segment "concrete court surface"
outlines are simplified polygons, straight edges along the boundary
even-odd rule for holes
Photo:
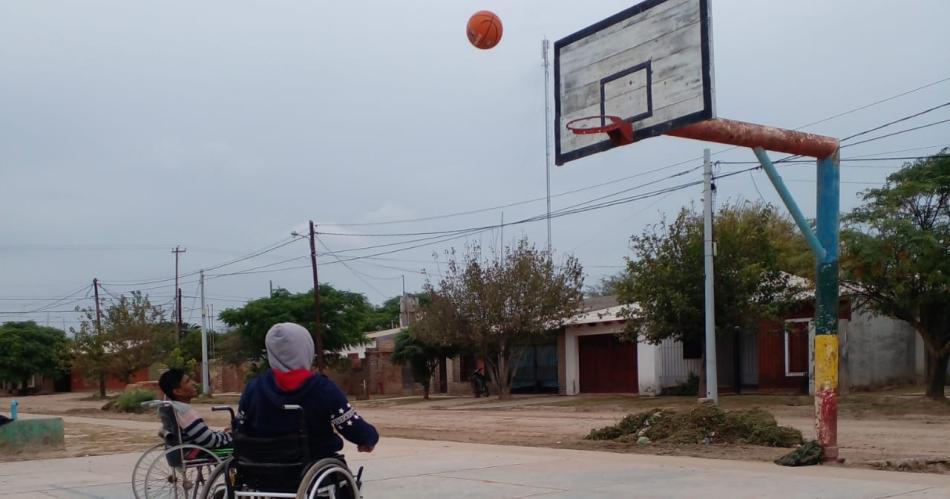
[[[767,463],[585,451],[397,439],[389,438],[382,441],[375,453],[358,455],[349,445],[346,450],[351,466],[364,465],[364,497],[369,498],[510,498],[541,497],[546,499],[643,497],[662,498],[950,498],[950,476],[888,472],[834,467],[785,468]],[[45,498],[132,498],[129,477],[138,453],[104,456],[0,463],[0,497],[8,499]]]

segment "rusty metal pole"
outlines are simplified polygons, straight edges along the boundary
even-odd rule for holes
[[[315,341],[318,371],[323,372],[325,368],[321,320],[320,315],[320,303],[318,273],[317,266],[315,236],[315,226],[312,220],[309,223],[309,232],[313,280],[315,327],[313,332]]]
[[[817,236],[825,250],[825,257],[817,260],[814,358],[816,431],[818,439],[824,450],[824,461],[831,462],[838,460],[837,431],[839,358],[838,323],[839,287],[838,277],[839,205],[840,168],[839,152],[818,159],[817,170]]]

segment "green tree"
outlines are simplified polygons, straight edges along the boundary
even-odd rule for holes
[[[522,239],[516,246],[507,248],[496,258],[483,258],[479,246],[471,247],[464,257],[458,258],[453,251],[449,252],[446,272],[437,284],[428,281],[425,287],[431,301],[422,307],[422,317],[416,324],[417,337],[429,343],[456,346],[483,356],[498,388],[500,398],[510,398],[510,387],[526,345],[559,327],[579,310],[582,304],[583,270],[577,259],[571,256],[558,266],[547,252],[540,251]]]
[[[808,251],[793,225],[772,206],[758,203],[736,203],[724,206],[714,218],[714,236],[717,252],[715,260],[715,324],[717,335],[756,332],[761,319],[774,316],[799,290],[791,281],[787,266],[794,260],[788,252]],[[631,339],[641,336],[650,343],[658,343],[668,338],[684,342],[703,342],[705,336],[704,319],[704,286],[703,219],[700,213],[684,207],[672,223],[662,222],[647,229],[640,235],[632,238],[633,257],[629,259],[625,276],[617,286],[620,302],[636,305],[627,308],[625,314],[629,317],[627,335]]]
[[[382,330],[400,326],[400,304],[401,296],[396,296],[387,300],[381,305],[375,308],[370,317],[367,324],[367,330]],[[418,300],[420,307],[425,305],[429,299],[425,293],[409,293],[405,296],[414,298]]]
[[[7,322],[0,326],[0,380],[26,385],[32,375],[55,377],[67,367],[69,342],[64,331],[54,328],[37,325],[33,320],[24,322]]]
[[[430,394],[431,380],[438,366],[441,359],[455,355],[454,348],[424,341],[415,337],[413,333],[414,327],[409,328],[398,333],[395,339],[395,346],[391,361],[397,364],[410,366],[414,380],[423,386],[423,398],[428,401]]]
[[[890,175],[882,188],[866,190],[863,196],[864,204],[851,212],[845,219],[846,228],[842,233],[843,249],[842,270],[858,305],[866,304],[878,313],[908,322],[921,335],[927,354],[926,374],[927,382],[926,396],[933,399],[944,399],[950,348],[950,157],[945,148],[940,154],[905,165],[901,170]]]
[[[624,279],[624,272],[602,277],[597,283],[589,286],[585,289],[585,296],[590,298],[616,295],[618,293],[620,285]]]
[[[270,327],[279,322],[295,322],[313,332],[315,328],[313,297],[312,291],[293,294],[284,289],[276,289],[271,296],[251,301],[242,307],[222,311],[219,318],[234,330],[230,334],[237,334],[242,337],[242,341],[229,341],[229,345],[241,348],[245,357],[252,359],[265,359],[265,336]],[[362,294],[338,290],[328,284],[321,284],[320,289],[320,316],[323,333],[323,350],[331,352],[340,350],[365,342],[363,332],[367,330],[374,308]]]
[[[134,291],[130,296],[123,295],[103,310],[101,330],[96,326],[96,313],[94,308],[76,309],[84,313],[79,331],[74,331],[74,366],[89,378],[98,380],[100,396],[105,397],[105,380],[109,375],[128,383],[134,373],[153,364],[164,360],[175,344],[175,325],[165,320],[163,308],[151,304],[148,297]]]

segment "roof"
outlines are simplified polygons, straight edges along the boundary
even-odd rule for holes
[[[585,299],[583,307],[581,312],[565,322],[564,326],[614,322],[628,320],[623,314],[625,310],[638,311],[640,307],[636,304],[620,304],[616,296],[611,295]]]
[[[398,327],[389,329],[371,332],[365,333],[364,334],[367,339],[372,339],[383,338],[395,335],[407,328]]]

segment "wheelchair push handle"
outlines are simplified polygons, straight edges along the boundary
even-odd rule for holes
[[[151,400],[140,403],[140,406],[147,409],[151,409],[166,406],[170,406],[171,402],[163,400]]]
[[[236,416],[234,411],[232,407],[221,405],[211,407],[213,412],[222,411],[227,411],[230,415],[231,420],[232,422],[236,420]]]

